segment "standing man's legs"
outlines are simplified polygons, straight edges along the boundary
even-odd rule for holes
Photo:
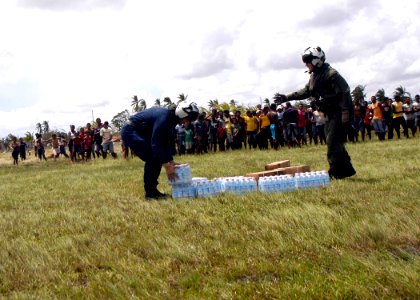
[[[330,166],[329,173],[330,177],[333,177],[337,179],[341,179],[347,177],[353,176],[356,172],[353,167],[351,163],[351,159],[345,148],[344,143],[344,137],[345,131],[341,123],[341,116],[336,116],[335,118],[331,118],[327,121],[326,126],[326,131],[327,135],[326,140],[328,149],[327,150],[327,158]]]

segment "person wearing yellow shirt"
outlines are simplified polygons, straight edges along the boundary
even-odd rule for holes
[[[392,103],[393,113],[393,121],[392,121],[394,129],[397,134],[399,140],[400,138],[400,127],[402,126],[403,127],[404,137],[405,135],[408,139],[408,128],[405,120],[403,114],[403,103],[400,96],[398,95],[394,95],[394,100],[396,100]]]
[[[228,150],[232,148],[233,142],[233,138],[231,126],[232,122],[232,118],[231,114],[229,110],[224,110],[223,112],[225,124],[226,134],[226,149]]]
[[[257,118],[253,116],[251,111],[247,109],[245,117],[243,117],[245,121],[246,127],[247,140],[249,147],[249,149],[254,148],[254,150],[257,146],[256,136],[258,128],[258,123]]]
[[[385,131],[383,123],[383,118],[382,107],[381,103],[377,102],[376,97],[372,95],[371,99],[372,105],[371,103],[370,107],[372,110],[373,118],[372,116],[373,127],[378,137],[381,141],[385,139]]]

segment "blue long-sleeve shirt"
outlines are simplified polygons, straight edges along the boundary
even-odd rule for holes
[[[174,111],[159,107],[153,107],[137,113],[129,118],[131,124],[136,130],[141,135],[146,139],[150,139],[152,152],[152,159],[162,164],[173,160],[171,145],[171,141],[174,139],[173,134],[173,130],[176,124],[177,118]]]

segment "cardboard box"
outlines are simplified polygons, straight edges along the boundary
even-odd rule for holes
[[[282,174],[289,174],[294,175],[295,173],[310,172],[310,167],[307,165],[301,165],[297,166],[293,166],[284,168],[277,169],[279,172],[280,170],[284,173]]]
[[[272,170],[280,168],[290,167],[290,160],[283,160],[281,161],[273,162],[265,165],[265,170]]]
[[[257,180],[261,177],[289,174],[294,175],[295,173],[308,172],[310,171],[310,167],[306,165],[298,165],[300,166],[296,166],[281,168],[277,168],[277,169],[259,172],[249,173],[244,176],[249,177],[253,177]]]

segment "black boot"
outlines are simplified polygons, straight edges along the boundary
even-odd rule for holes
[[[156,189],[155,190],[147,192],[146,193],[146,200],[150,200],[148,201],[155,200],[162,200],[168,197],[167,194],[163,193],[162,193]]]
[[[343,179],[349,177],[350,177],[356,174],[356,172],[355,170],[351,164],[348,165],[339,167],[331,167],[328,172],[331,179]]]

